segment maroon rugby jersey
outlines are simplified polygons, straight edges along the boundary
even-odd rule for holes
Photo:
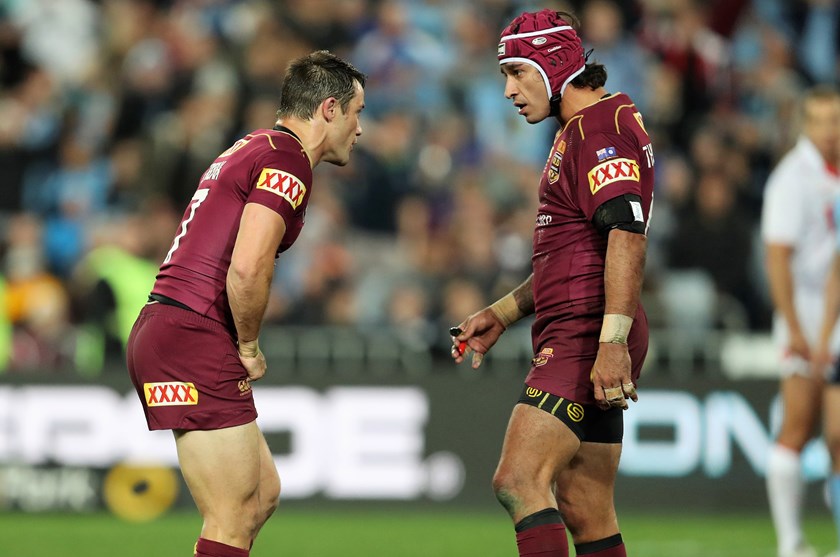
[[[642,199],[641,207],[633,207],[637,219],[643,219],[647,228],[652,201],[654,176],[652,147],[640,115],[628,95],[615,94],[583,109],[570,119],[562,131],[557,134],[540,182],[539,199],[540,203],[533,243],[533,287],[537,320],[534,325],[535,341],[550,321],[571,305],[604,299],[604,275],[607,241],[591,222],[596,209],[607,200],[631,192]]]
[[[226,290],[226,280],[243,210],[247,203],[258,203],[275,211],[283,217],[287,229],[276,254],[290,248],[302,229],[312,181],[312,170],[309,159],[298,139],[285,131],[261,129],[253,132],[238,140],[215,160],[205,172],[177,230],[175,239],[162,265],[152,292],[174,299],[199,313],[222,323],[235,335],[235,331]]]

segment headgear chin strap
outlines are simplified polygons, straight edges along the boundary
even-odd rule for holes
[[[514,19],[502,32],[498,49],[499,65],[511,62],[526,63],[536,68],[544,80],[553,116],[559,109],[559,103],[567,84],[585,70],[585,57],[581,41],[574,28],[555,11],[545,9],[536,13],[526,12]]]

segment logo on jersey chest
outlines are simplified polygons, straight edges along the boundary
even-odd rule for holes
[[[263,168],[255,188],[269,191],[285,199],[295,209],[300,205],[306,193],[306,188],[302,182],[295,176],[287,172],[281,170],[269,168]]]
[[[547,176],[548,182],[553,185],[559,178],[559,168],[562,162],[562,158],[566,148],[566,144],[565,140],[561,140],[556,150],[552,154],[549,160]]]
[[[620,158],[601,163],[590,170],[587,175],[591,192],[593,195],[602,188],[618,181],[640,181],[639,166],[637,162],[633,160],[625,158]]]

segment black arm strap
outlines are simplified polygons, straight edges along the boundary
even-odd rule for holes
[[[640,196],[633,194],[624,194],[606,201],[597,208],[592,219],[593,224],[602,235],[607,235],[609,231],[616,228],[634,233],[644,234],[646,229]]]

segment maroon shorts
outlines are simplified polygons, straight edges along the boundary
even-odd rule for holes
[[[255,420],[257,416],[250,384],[246,379],[247,373],[240,360],[234,340],[222,324],[194,312],[169,305],[150,303],[143,308],[131,332],[127,346],[127,361],[129,374],[142,403],[149,429],[213,430],[245,424]]]
[[[535,343],[535,356],[532,361],[532,366],[525,382],[528,386],[586,405],[595,403],[593,385],[589,376],[597,355],[604,308],[603,302],[591,302],[574,305],[567,309],[563,315],[549,321],[538,334]],[[631,376],[634,383],[638,381],[648,348],[648,326],[645,314],[640,305],[635,318],[628,339],[628,348],[632,363]]]

